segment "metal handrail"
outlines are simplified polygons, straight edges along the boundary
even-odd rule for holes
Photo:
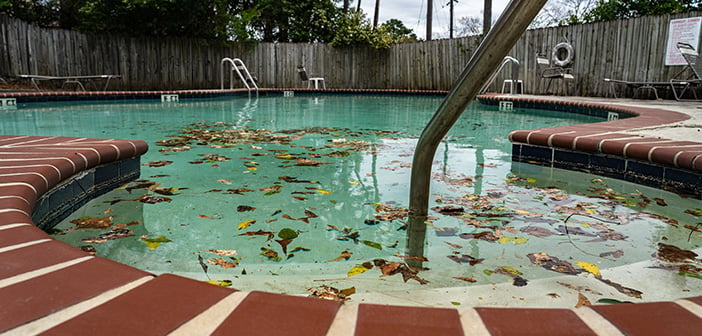
[[[426,232],[426,222],[428,214],[429,192],[431,177],[431,168],[434,156],[439,143],[479,91],[481,86],[508,53],[546,2],[546,0],[513,0],[509,4],[469,61],[453,87],[422,132],[414,153],[411,177],[409,208],[408,232],[407,247],[409,256],[423,257]],[[409,264],[414,267],[421,267],[421,262],[410,259]]]
[[[520,62],[515,58],[510,56],[506,56],[503,60],[499,67],[494,71],[490,77],[481,88],[479,92],[481,93],[485,93],[490,85],[492,84],[497,77],[502,71],[506,65],[512,63],[513,67],[511,75],[511,78],[515,84],[518,79],[518,71],[519,70],[515,71],[515,64],[518,70]]]
[[[253,86],[257,94],[259,89],[253,77],[248,70],[246,66],[241,59],[237,58],[232,59],[230,58],[223,58],[221,61],[221,89],[224,90],[224,78],[225,64],[228,63],[232,66],[229,71],[230,75],[230,89],[233,89],[234,73],[236,72],[240,80],[242,81],[249,92],[250,93],[252,89],[249,83]]]

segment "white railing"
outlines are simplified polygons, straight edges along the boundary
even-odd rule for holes
[[[256,79],[251,75],[246,66],[241,59],[237,58],[232,59],[230,58],[223,58],[221,61],[221,89],[224,90],[225,75],[225,71],[229,72],[230,89],[233,89],[234,81],[234,73],[236,73],[239,80],[241,80],[249,92],[250,93],[252,89],[256,91],[257,95],[259,89],[256,83]],[[227,65],[230,65],[229,69],[227,69]]]

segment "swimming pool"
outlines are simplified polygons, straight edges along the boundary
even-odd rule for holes
[[[685,241],[690,231],[676,230],[670,219],[684,222],[696,203],[666,193],[593,176],[510,163],[509,144],[504,138],[508,130],[600,121],[561,113],[520,110],[504,113],[488,107],[467,111],[436,156],[432,191],[438,212],[430,226],[426,270],[412,275],[405,284],[401,274],[380,277],[384,267],[370,269],[362,265],[380,258],[392,267],[402,261],[403,249],[401,207],[406,206],[407,183],[414,140],[439,103],[440,99],[396,97],[300,97],[258,100],[233,99],[165,104],[154,103],[50,106],[35,105],[2,115],[4,133],[129,138],[141,138],[151,143],[151,151],[144,158],[143,178],[158,184],[133,185],[93,202],[71,218],[112,216],[111,224],[141,223],[124,227],[135,232],[133,237],[93,244],[98,254],[153,272],[173,272],[204,279],[203,262],[211,279],[229,279],[238,288],[298,293],[323,284],[345,289],[352,287],[369,298],[378,293],[454,288],[470,285],[494,287],[506,284],[515,288],[534,288],[540,279],[564,275],[537,265],[541,252],[572,264],[580,274],[557,280],[572,287],[584,282],[596,289],[601,282],[583,276],[590,262],[602,269],[650,260],[658,241],[676,241],[681,248],[696,248],[695,240]],[[635,277],[611,278],[624,287],[645,292],[644,299],[655,299],[656,291],[637,286],[645,282]],[[103,230],[82,229],[58,237],[85,246],[81,239],[97,237]],[[134,200],[159,190],[171,201],[147,203]],[[691,281],[664,287],[685,292],[698,289],[694,278],[678,277]],[[241,143],[227,143],[213,135],[224,134],[233,129]],[[186,138],[197,133],[193,143],[172,142],[173,146],[157,146],[158,141]],[[550,294],[560,295],[557,287],[540,293],[545,299],[557,301]],[[599,296],[634,300],[629,296],[601,291]],[[503,294],[499,300],[520,301],[522,293],[513,298]],[[489,291],[472,298],[489,300]],[[162,244],[151,250],[148,243],[157,243],[162,235]],[[291,239],[286,248],[277,241]],[[645,212],[630,210],[645,205]],[[320,244],[323,239],[334,243],[327,246]],[[650,248],[639,248],[648,241]]]

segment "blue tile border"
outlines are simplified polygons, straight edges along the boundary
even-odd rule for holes
[[[32,215],[32,219],[37,226],[44,230],[49,230],[76,211],[92,199],[104,194],[123,184],[136,179],[140,177],[140,156],[131,158],[102,165],[81,172],[69,178],[43,195],[37,202]]]
[[[702,176],[693,172],[675,168],[662,166],[646,162],[607,155],[572,151],[556,148],[520,143],[513,143],[513,161],[584,172],[627,181],[673,192],[698,199],[702,199]]]

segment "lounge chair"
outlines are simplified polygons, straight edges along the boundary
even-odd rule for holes
[[[676,100],[681,101],[689,88],[693,95],[694,100],[699,100],[693,86],[699,86],[702,82],[702,62],[698,62],[699,54],[692,45],[682,42],[678,42],[677,47],[687,64],[687,65],[670,80],[670,84]],[[680,91],[676,90],[674,83],[679,86],[682,85],[682,89]],[[688,72],[687,76],[683,75]]]
[[[304,66],[305,65],[299,65],[297,68],[298,73],[302,81],[307,81],[308,85],[307,87],[310,88],[312,82],[314,82],[314,87],[315,89],[319,89],[319,83],[321,82],[323,88],[326,89],[325,81],[323,77],[312,77],[308,76],[308,75]]]
[[[554,79],[563,80],[574,80],[574,76],[571,72],[571,68],[556,65],[552,66],[549,59],[539,55],[537,55],[537,65],[541,80],[548,79],[548,83],[545,92],[548,93],[551,84]],[[541,82],[539,86],[541,88]],[[567,91],[567,85],[566,88]]]
[[[614,98],[618,98],[615,88],[615,84],[623,85],[634,90],[633,98],[641,97],[641,91],[648,90],[653,92],[656,100],[660,99],[658,93],[658,88],[672,88],[675,93],[676,87],[683,88],[689,84],[683,81],[673,80],[666,82],[657,82],[635,81],[620,80],[616,79],[604,78],[605,82],[610,84],[610,91]]]

